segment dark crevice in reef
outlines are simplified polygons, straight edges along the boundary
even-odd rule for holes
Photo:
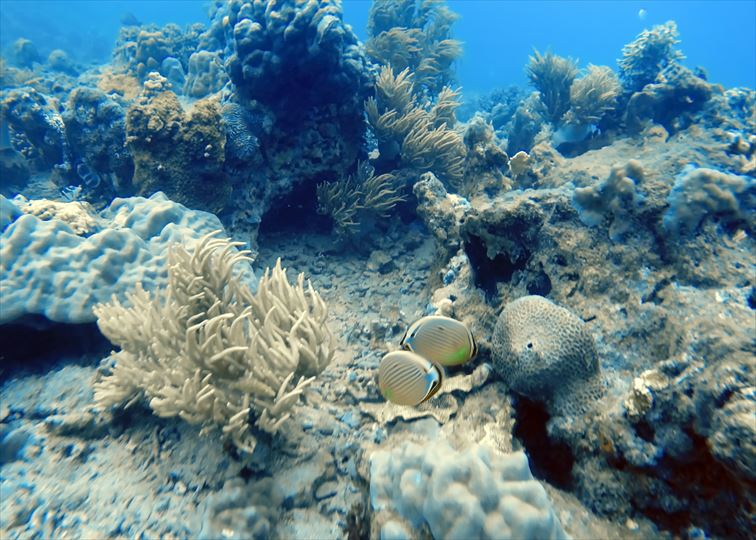
[[[546,425],[550,416],[543,404],[518,396],[514,401],[515,417],[514,436],[521,442],[529,459],[531,471],[536,478],[564,490],[570,490],[572,486],[572,470],[574,462],[574,457],[568,445],[551,440],[548,435]]]
[[[0,380],[6,379],[24,372],[42,372],[47,371],[63,359],[68,363],[80,365],[90,365],[107,356],[112,349],[112,345],[100,332],[95,323],[81,324],[69,324],[53,323],[41,317],[18,323],[0,325]]]
[[[470,261],[476,286],[484,291],[487,296],[492,297],[497,296],[497,282],[509,282],[516,271],[523,270],[526,266],[531,253],[527,253],[512,262],[505,254],[497,254],[493,260],[488,257],[485,244],[481,238],[476,236],[470,236],[463,246]]]
[[[530,277],[526,287],[529,294],[533,295],[548,296],[552,289],[552,283],[549,277],[545,272],[541,264],[539,270],[534,276]]]
[[[267,211],[262,217],[259,229],[260,236],[282,233],[290,233],[303,231],[327,234],[331,228],[331,220],[327,217],[317,213],[316,181],[304,182],[296,186],[286,195],[274,200]]]
[[[692,525],[706,529],[708,534],[724,538],[748,538],[742,533],[752,528],[752,515],[750,510],[755,499],[747,494],[754,492],[754,483],[738,478],[713,457],[705,439],[691,430],[684,430],[693,442],[693,451],[686,461],[682,462],[667,458],[658,465],[659,469],[665,471],[664,479],[672,493],[684,503],[684,510],[674,511],[667,511],[657,506],[649,505],[639,509],[659,526],[683,537]],[[644,483],[645,471],[637,471],[640,484]],[[655,492],[654,498],[661,496]]]

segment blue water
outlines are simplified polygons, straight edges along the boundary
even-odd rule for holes
[[[680,48],[687,57],[685,64],[691,67],[704,66],[710,80],[728,87],[743,86],[753,88],[756,84],[756,0],[684,1],[560,1],[451,0],[447,5],[462,17],[454,26],[455,37],[464,42],[465,52],[457,67],[458,82],[468,94],[482,92],[501,86],[527,83],[523,69],[533,48],[579,59],[583,68],[589,63],[614,67],[624,45],[632,41],[641,30],[671,20],[677,21],[681,39]],[[142,22],[163,25],[171,22],[184,25],[196,22],[207,23],[208,2],[193,0],[148,1],[142,0],[83,1],[79,0],[0,0],[0,48],[5,49],[19,37],[31,39],[44,55],[54,48],[61,48],[79,60],[104,61],[108,59],[124,13],[131,13]],[[344,0],[343,5],[345,19],[363,41],[367,39],[367,22],[370,0]]]

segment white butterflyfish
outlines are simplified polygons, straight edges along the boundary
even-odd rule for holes
[[[401,345],[404,349],[414,352],[432,362],[444,366],[455,366],[463,364],[472,359],[477,353],[477,346],[472,334],[464,323],[448,317],[435,315],[423,317],[410,326],[401,341]]]
[[[421,356],[410,351],[391,351],[382,358],[378,372],[378,381],[380,390],[385,399],[399,405],[414,406],[427,401],[440,389],[443,378],[442,368],[434,364]]]

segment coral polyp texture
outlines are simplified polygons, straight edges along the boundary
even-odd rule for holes
[[[532,399],[544,402],[557,414],[573,414],[584,412],[602,396],[602,389],[598,354],[592,337],[581,320],[569,311],[540,296],[532,295],[519,298],[507,304],[498,318],[492,337],[492,351],[495,368],[511,389]]]
[[[458,539],[469,538],[494,539],[558,540],[567,538],[555,514],[545,490],[531,474],[526,455],[521,452],[505,455],[478,443],[456,452],[446,441],[424,445],[408,442],[393,450],[378,450],[370,456],[370,497],[373,510],[378,514],[380,523],[380,538],[409,538],[408,531],[417,530],[426,524],[435,539]]]
[[[234,272],[234,267],[247,259],[247,252],[235,250],[239,243],[218,238],[212,233],[202,237],[191,252],[179,245],[172,245],[167,259],[168,282],[166,287],[150,295],[138,284],[123,302],[116,300],[95,306],[94,311],[100,329],[107,338],[122,349],[111,355],[112,368],[95,385],[95,399],[100,406],[130,405],[144,398],[158,417],[178,417],[202,427],[202,433],[217,428],[240,449],[253,452],[256,442],[253,427],[275,434],[290,416],[301,394],[333,357],[333,339],[326,325],[327,309],[320,296],[301,274],[294,286],[290,285],[279,260],[273,270],[266,270],[254,293]]]

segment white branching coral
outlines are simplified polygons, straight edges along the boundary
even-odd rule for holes
[[[177,244],[169,253],[168,286],[151,294],[138,287],[127,296],[128,308],[116,299],[94,308],[99,328],[107,338],[122,350],[110,354],[111,368],[95,384],[95,399],[100,406],[131,405],[145,398],[156,415],[163,417],[179,416],[188,422],[201,425],[203,434],[217,428],[240,449],[252,452],[256,442],[251,423],[270,434],[276,433],[290,416],[303,391],[331,360],[334,352],[333,336],[326,326],[327,306],[301,273],[295,285],[290,285],[278,259],[275,268],[266,270],[255,293],[240,279],[237,264],[247,261],[249,252],[236,250],[240,243],[218,238],[217,231],[201,238],[192,252]]]

